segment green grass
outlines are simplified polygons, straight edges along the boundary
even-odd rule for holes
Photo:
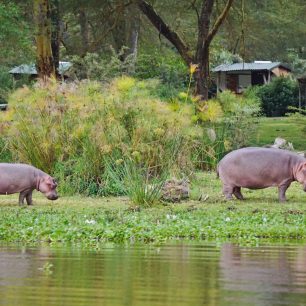
[[[269,118],[263,117],[259,119],[258,128],[254,134],[251,138],[250,145],[257,146],[261,146],[269,144],[273,144],[276,137],[280,137],[285,139],[290,142],[292,142],[295,149],[298,150],[306,150],[306,128],[305,121],[303,124],[302,120],[297,120],[289,117],[285,117]]]
[[[192,189],[192,200],[181,204],[174,204],[145,209],[132,206],[127,198],[98,198],[64,197],[55,202],[51,202],[36,193],[34,197],[36,203],[31,207],[20,208],[17,204],[17,195],[9,196],[1,196],[0,201],[0,242],[27,243],[33,244],[45,242],[52,243],[77,243],[91,247],[96,247],[102,242],[129,243],[146,243],[150,242],[161,243],[168,240],[181,239],[193,240],[220,239],[233,239],[243,243],[258,243],[260,238],[277,239],[306,239],[306,195],[298,184],[293,184],[288,191],[288,203],[280,204],[277,200],[277,192],[276,188],[255,191],[243,190],[246,200],[226,202],[222,198],[220,182],[214,173],[196,174]],[[197,201],[201,194],[204,201]]]

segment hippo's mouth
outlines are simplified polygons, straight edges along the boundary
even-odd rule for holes
[[[52,200],[57,200],[58,198],[58,196],[56,195],[51,195],[47,196],[47,199]]]

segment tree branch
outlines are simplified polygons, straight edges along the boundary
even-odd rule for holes
[[[189,65],[193,62],[193,58],[187,45],[179,36],[179,35],[170,28],[162,19],[156,12],[152,6],[150,4],[143,0],[137,0],[137,4],[139,8],[143,13],[150,21],[159,32],[161,34],[166,38],[173,44],[180,54],[186,63],[188,65]]]
[[[193,9],[196,13],[197,17],[197,21],[199,24],[200,17],[199,12],[195,4],[196,0],[193,0],[189,7],[189,8]]]
[[[209,44],[212,40],[216,34],[221,25],[227,16],[232,5],[234,1],[235,0],[228,0],[222,12],[218,17],[209,33],[207,37],[206,43]]]

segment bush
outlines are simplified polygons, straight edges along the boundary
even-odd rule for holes
[[[177,93],[177,91],[187,87],[189,79],[188,74],[188,69],[186,65],[183,61],[180,56],[171,51],[165,55],[158,50],[150,53],[140,54],[137,59],[135,75],[141,79],[146,79],[157,78],[161,81],[161,85],[157,90],[161,98],[169,98],[174,97]]]
[[[113,182],[112,186],[117,186],[121,193],[129,196],[130,199],[134,204],[148,207],[152,206],[160,201],[162,194],[162,190],[168,174],[167,168],[163,169],[159,176],[151,176],[152,171],[147,165],[139,164],[136,160],[128,158],[124,159],[120,159],[115,161],[107,157],[105,161],[106,171],[109,177]]]
[[[263,111],[266,116],[271,117],[284,116],[287,112],[289,106],[298,107],[298,86],[297,82],[285,77],[277,77],[272,80],[271,83],[261,86],[257,88],[257,96],[261,99],[262,103],[262,107]]]
[[[157,176],[166,166],[183,171],[192,167],[191,158],[194,143],[192,137],[202,132],[192,124],[191,117],[192,106],[185,106],[179,111],[173,111],[170,105],[153,97],[151,93],[159,83],[155,81],[138,81],[129,77],[122,77],[114,80],[108,85],[102,85],[96,82],[87,81],[68,84],[61,84],[51,81],[48,85],[36,84],[32,89],[27,87],[18,90],[9,97],[9,111],[4,115],[3,122],[10,122],[7,128],[6,134],[8,145],[13,155],[13,160],[29,163],[47,172],[56,174],[62,181],[60,185],[66,193],[73,193],[77,192],[89,195],[105,195],[106,190],[116,193],[121,191],[106,185],[110,181],[105,170],[105,157],[111,157],[115,160],[129,158],[136,160],[138,164],[147,166],[151,171],[150,175]]]
[[[186,65],[179,56],[171,51],[165,55],[160,53],[160,51],[155,51],[139,55],[135,63],[133,56],[130,55],[123,59],[125,50],[127,48],[123,48],[117,53],[111,47],[109,55],[103,55],[96,53],[88,53],[83,57],[73,56],[69,59],[73,64],[76,78],[80,80],[87,79],[107,82],[112,80],[113,78],[127,75],[145,80],[156,79],[160,81],[159,86],[154,88],[154,95],[159,98],[166,99],[176,96],[178,91],[186,87],[188,82],[188,69]]]
[[[200,139],[200,144],[198,147],[197,154],[198,165],[202,168],[214,169],[219,161],[228,151],[240,148],[246,145],[251,134],[254,130],[256,126],[256,118],[260,111],[260,101],[251,91],[242,96],[238,96],[229,91],[224,91],[215,98],[208,101],[201,107],[196,119],[202,121],[202,124],[206,132],[202,134],[203,139]]]
[[[80,80],[85,79],[95,80],[100,81],[109,81],[114,78],[121,76],[124,74],[129,73],[129,71],[133,70],[134,60],[132,56],[127,56],[123,61],[122,58],[126,48],[122,48],[118,53],[112,48],[110,50],[110,55],[102,56],[97,53],[88,53],[83,57],[75,55],[70,58],[70,60],[73,64],[73,68],[72,70],[74,73],[76,78]]]

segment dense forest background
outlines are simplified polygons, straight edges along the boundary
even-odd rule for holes
[[[211,5],[209,18],[211,29],[220,17],[224,17],[209,45],[209,63],[203,68],[204,74],[209,72],[210,68],[222,63],[230,63],[236,61],[243,61],[263,60],[280,61],[290,64],[295,74],[302,74],[306,66],[305,58],[306,54],[305,42],[306,32],[305,20],[306,6],[303,0],[267,0],[205,1],[201,0],[185,1],[165,0],[161,1],[95,0],[36,1],[31,0],[19,1],[10,1],[2,0],[0,6],[0,60],[2,87],[12,87],[7,71],[16,65],[35,62],[37,50],[37,18],[35,18],[35,7],[42,3],[49,2],[51,18],[52,38],[51,45],[54,59],[73,61],[77,79],[86,78],[104,80],[125,73],[144,79],[158,77],[171,88],[183,87],[188,81],[188,65],[199,60],[198,53],[204,53],[199,47],[200,42],[199,37],[203,28],[203,12],[207,14],[207,6]],[[169,31],[168,36],[164,28],[152,20],[152,12],[148,11],[148,6],[160,18]],[[228,5],[226,16],[221,15]]]

